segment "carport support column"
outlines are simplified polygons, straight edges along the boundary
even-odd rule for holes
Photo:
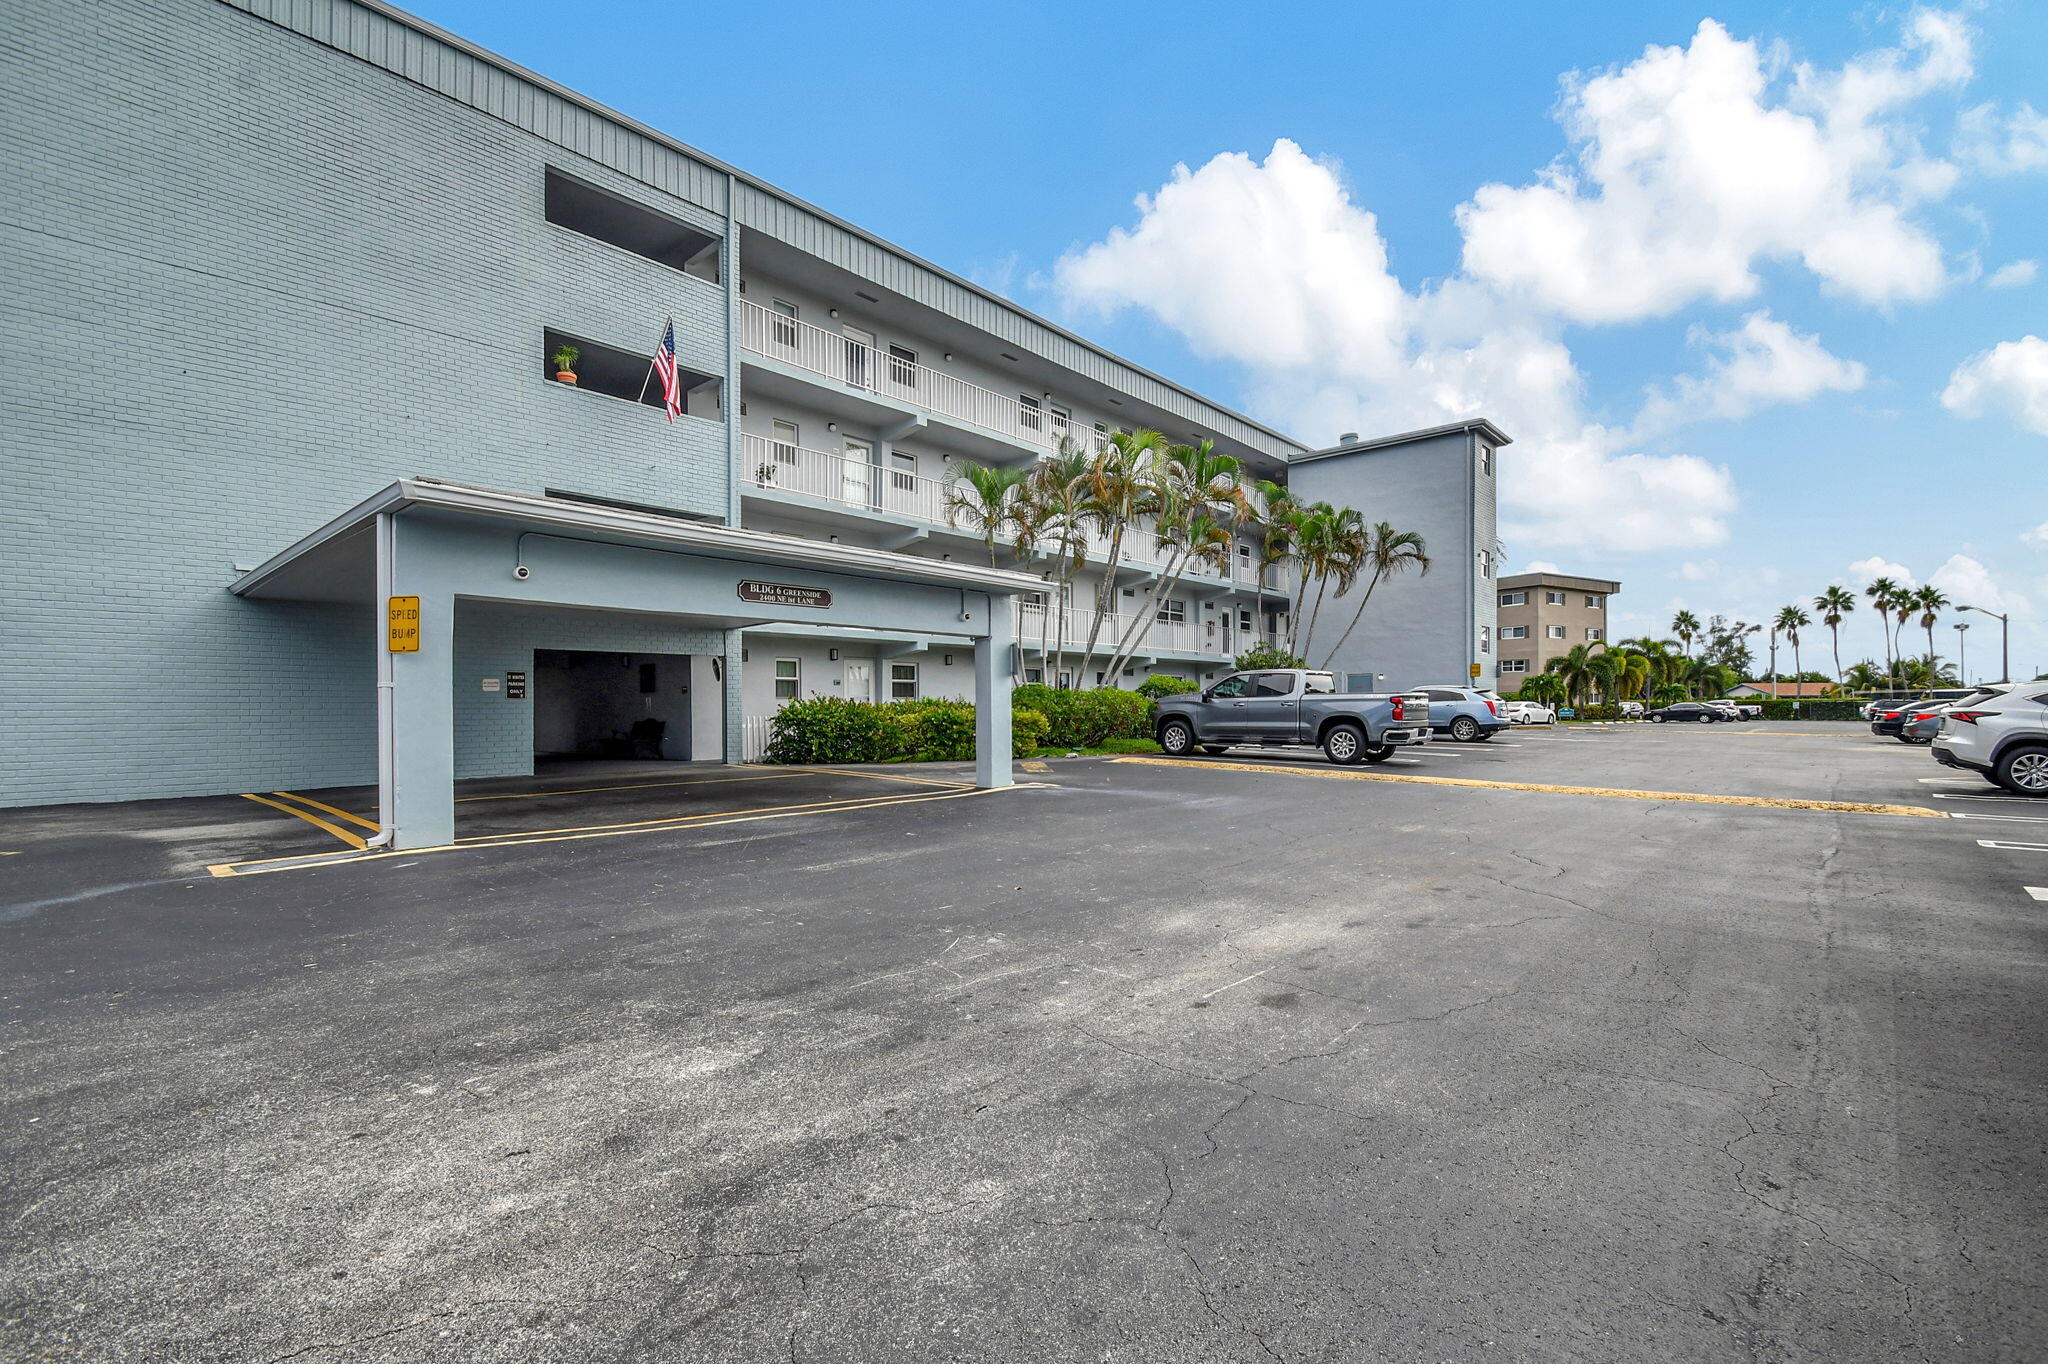
[[[1007,594],[989,593],[987,633],[974,641],[976,688],[976,785],[984,789],[1007,787],[1013,783],[1012,728],[1012,682],[1010,659],[1015,637],[1013,598]]]
[[[420,597],[419,646],[417,652],[390,654],[390,696],[380,715],[380,800],[383,824],[393,831],[391,847],[402,850],[445,845],[454,840],[454,698],[453,694],[454,596],[422,563],[421,538],[432,533],[401,514],[390,518],[387,561],[380,574],[389,595]],[[380,600],[376,608],[381,618],[386,604]]]

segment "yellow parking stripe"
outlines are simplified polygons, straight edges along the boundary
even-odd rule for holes
[[[1364,771],[1148,757],[1120,757],[1112,762],[1224,770],[1244,770],[1286,775],[1534,792],[1667,802],[1681,802],[1944,819],[1943,812],[1926,808],[1902,805],[1624,789],[1539,783],[1524,783]]]
[[[864,801],[854,797],[832,798],[820,801],[721,812],[717,811],[659,817],[645,820],[542,830],[533,833],[556,835],[665,826],[683,826],[693,822],[726,817],[780,811],[792,812],[827,809],[855,803],[876,804],[914,801],[925,797],[920,793],[903,793],[883,796]],[[456,839],[457,844],[486,844],[508,837],[525,838],[525,833],[477,835]]]
[[[372,832],[380,832],[380,826],[374,821],[354,814],[317,800],[292,792],[278,791],[270,794],[286,799],[329,813]]]
[[[243,793],[243,798],[277,809],[309,823],[333,835],[356,850],[366,849],[366,840],[308,811],[262,795]]]
[[[768,807],[755,811],[682,817],[655,827],[633,825],[591,830],[552,830],[502,836],[494,839],[396,851],[385,850],[262,859],[210,865],[207,869],[215,878],[261,874],[314,867],[423,856],[429,854],[621,836],[681,829],[688,830],[814,814],[850,812],[882,807],[995,794],[1005,791],[1034,789],[1034,783],[1001,788],[973,788],[889,796],[863,801],[847,801],[825,806]]]

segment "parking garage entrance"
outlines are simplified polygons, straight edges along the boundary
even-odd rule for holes
[[[377,817],[346,815],[373,828],[365,848],[404,850],[450,846],[456,841],[456,779],[504,773],[507,748],[613,761],[740,760],[742,632],[756,626],[799,624],[823,630],[887,631],[959,641],[974,654],[976,789],[1002,788],[1011,782],[1010,690],[1020,672],[1012,599],[1039,582],[1028,574],[748,530],[687,516],[412,477],[393,484],[243,575],[229,589],[244,598],[368,605],[363,642],[375,648]]]
[[[570,760],[657,762],[721,761],[724,756],[718,721],[722,691],[710,656],[536,649],[533,662],[533,749],[537,771]],[[702,725],[692,717],[700,708],[706,712]]]

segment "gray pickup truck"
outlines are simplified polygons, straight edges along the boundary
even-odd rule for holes
[[[1214,754],[1235,746],[1319,746],[1330,761],[1342,765],[1387,761],[1399,746],[1427,744],[1432,739],[1427,694],[1354,694],[1338,692],[1331,672],[1296,669],[1274,669],[1233,673],[1200,692],[1166,696],[1158,702],[1154,723],[1155,737],[1167,755],[1185,756],[1197,749]]]

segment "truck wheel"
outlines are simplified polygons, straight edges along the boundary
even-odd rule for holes
[[[1450,725],[1450,736],[1458,742],[1474,742],[1479,736],[1479,725],[1471,716],[1457,716]]]
[[[1166,755],[1176,757],[1185,757],[1195,748],[1195,739],[1192,729],[1185,721],[1172,720],[1161,726],[1158,735],[1158,742]]]
[[[2000,757],[1995,766],[1995,774],[1998,784],[2017,794],[2029,796],[2048,796],[2048,748],[2021,748],[2009,751]]]
[[[1321,746],[1327,759],[1335,765],[1356,765],[1367,755],[1368,747],[1365,733],[1358,725],[1346,722],[1334,726],[1325,734]]]
[[[1375,747],[1367,747],[1364,751],[1363,755],[1366,762],[1375,764],[1384,763],[1393,757],[1396,750],[1394,745],[1388,744]]]

